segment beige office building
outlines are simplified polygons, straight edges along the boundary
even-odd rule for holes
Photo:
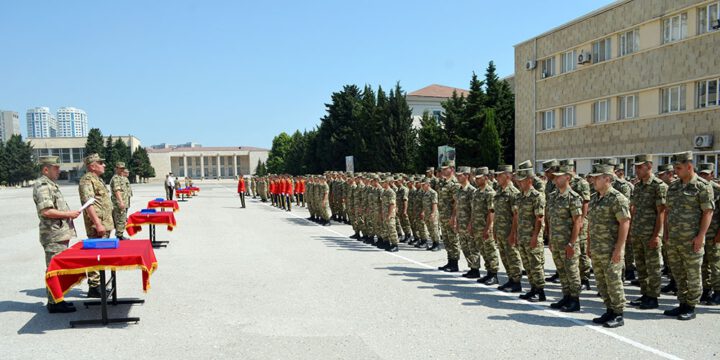
[[[228,147],[204,147],[200,146],[184,147],[168,147],[161,148],[148,148],[147,150],[150,161],[155,170],[156,177],[150,180],[164,179],[167,174],[171,172],[181,178],[188,176],[195,179],[233,179],[240,175],[247,176],[255,173],[259,161],[266,162],[269,153],[268,149],[244,146]]]
[[[720,150],[720,24],[720,1],[676,0],[621,0],[515,46],[516,144],[516,161],[531,159],[538,165],[548,158],[575,158],[578,173],[588,173],[593,162],[602,157],[617,157],[632,169],[632,156],[639,153],[654,154],[655,165],[668,162],[669,154],[690,150],[695,151],[695,161],[717,163]]]

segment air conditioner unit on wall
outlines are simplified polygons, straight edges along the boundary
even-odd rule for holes
[[[582,64],[589,63],[591,60],[591,54],[587,52],[583,51],[578,55],[578,64]]]
[[[526,70],[531,70],[535,69],[536,65],[536,62],[532,60],[530,60],[526,62]]]
[[[703,135],[696,135],[693,142],[695,148],[705,148],[712,147],[713,145],[713,135],[707,134]]]

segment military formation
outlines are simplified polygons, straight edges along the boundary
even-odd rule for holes
[[[627,180],[622,164],[611,158],[603,159],[593,165],[591,173],[585,176],[576,173],[572,159],[549,160],[542,163],[542,172],[536,174],[532,162],[524,161],[515,169],[510,165],[500,165],[497,169],[456,167],[453,161],[445,161],[440,169],[428,168],[425,175],[329,172],[302,177],[275,175],[253,178],[254,190],[264,202],[269,198],[273,205],[290,210],[283,202],[297,201],[300,187],[312,220],[326,226],[334,221],[351,225],[354,232],[351,238],[390,252],[397,252],[401,243],[431,251],[445,250],[448,262],[437,269],[448,272],[458,272],[461,255],[469,268],[462,276],[509,293],[520,293],[519,298],[532,302],[547,302],[545,287],[548,282],[560,284],[562,296],[548,306],[563,312],[581,311],[580,293],[591,290],[590,278],[594,275],[598,296],[602,298],[607,311],[592,322],[611,328],[623,326],[625,305],[644,310],[658,309],[658,297],[665,293],[676,293],[678,306],[663,313],[681,320],[694,319],[697,304],[720,305],[720,186],[714,181],[714,164],[694,164],[690,152],[674,154],[670,163],[657,166],[657,173],[649,155],[639,154],[633,159],[635,178]],[[557,274],[545,278],[545,248],[547,244]],[[627,285],[639,286],[641,296],[628,302],[624,291]],[[508,280],[501,284],[497,276],[502,262]],[[668,285],[662,286],[663,276],[669,277]],[[523,276],[530,286],[523,291]]]
[[[93,202],[82,212],[87,238],[109,238],[114,229],[116,238],[124,239],[125,224],[132,194],[125,163],[118,162],[108,188],[101,176],[105,173],[105,161],[97,154],[91,154],[84,158],[85,173],[79,180],[79,195],[81,203]],[[41,176],[35,181],[33,188],[33,196],[39,220],[39,230],[40,242],[45,252],[46,265],[50,264],[51,258],[68,248],[69,241],[77,235],[73,220],[80,216],[80,211],[70,210],[56,182],[60,173],[60,166],[57,156],[46,156],[38,158]],[[77,311],[72,303],[67,301],[55,302],[49,292],[47,308],[50,313],[65,313]],[[87,294],[88,298],[101,298],[99,272],[89,272],[88,277],[89,290]]]

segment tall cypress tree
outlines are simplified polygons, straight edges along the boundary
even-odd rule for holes
[[[96,128],[92,128],[89,132],[86,142],[85,149],[85,156],[96,153],[102,156],[105,153],[104,138],[100,129]]]
[[[491,61],[488,66],[485,74],[486,94],[486,107],[493,108],[496,114],[496,122],[503,149],[503,162],[509,164],[514,164],[514,153],[515,147],[514,140],[515,116],[514,95],[508,83],[504,80],[500,80],[496,73],[495,64]]]
[[[26,181],[34,179],[38,173],[38,167],[33,160],[33,146],[28,142],[24,142],[21,135],[12,135],[5,145],[4,158],[5,158],[7,183],[10,185],[19,185]]]
[[[6,185],[8,181],[8,168],[6,154],[5,144],[1,139],[0,141],[0,185]]]
[[[495,113],[493,109],[485,109],[484,126],[480,134],[479,141],[480,156],[479,160],[479,164],[494,169],[501,163],[501,148],[500,139],[495,124]]]

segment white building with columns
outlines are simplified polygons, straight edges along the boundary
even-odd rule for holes
[[[255,173],[258,161],[266,162],[269,153],[269,149],[245,146],[229,147],[208,147],[197,146],[193,147],[173,147],[153,149],[148,147],[147,151],[150,161],[155,170],[156,176],[153,180],[163,180],[167,174],[171,172],[181,178],[188,176],[194,179],[233,179],[240,175],[247,176]]]

